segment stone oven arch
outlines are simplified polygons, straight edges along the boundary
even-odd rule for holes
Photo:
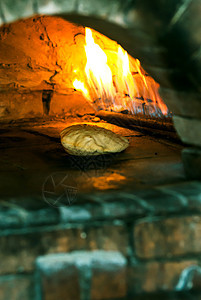
[[[200,93],[201,87],[200,83],[201,79],[200,71],[201,59],[200,53],[201,39],[200,31],[201,27],[199,14],[201,7],[199,1],[171,1],[128,0],[127,1],[115,0],[108,1],[104,0],[71,0],[67,1],[61,0],[28,0],[14,1],[11,0],[7,1],[1,1],[0,8],[0,24],[9,23],[21,18],[31,17],[35,14],[55,15],[59,15],[71,21],[89,26],[111,38],[116,40],[134,57],[139,58],[144,68],[161,86],[160,93],[164,101],[168,106],[175,116],[173,118],[175,127],[183,142],[198,147],[190,150],[183,155],[190,157],[193,151],[199,159],[198,165],[200,165],[201,155],[201,98]],[[193,165],[197,166],[197,158]]]

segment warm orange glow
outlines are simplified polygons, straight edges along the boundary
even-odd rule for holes
[[[117,189],[121,184],[122,183],[126,180],[126,177],[118,173],[114,173],[110,174],[106,175],[108,176],[103,176],[90,178],[90,184],[95,188],[100,190]]]
[[[141,97],[141,95],[144,99],[148,99],[153,101],[153,105],[156,106],[158,106],[162,113],[164,115],[168,114],[168,109],[166,105],[161,98],[158,92],[159,86],[159,84],[153,80],[154,79],[149,76],[144,76],[146,75],[142,73],[145,72],[142,68],[139,60],[138,59],[134,59],[133,62],[133,66],[140,76],[137,81],[136,79],[138,90],[140,90],[140,86],[143,86],[143,93],[142,91],[140,96],[140,94],[137,96]]]
[[[108,110],[119,111],[126,109],[134,114],[138,113],[149,114],[147,115],[161,114],[165,115],[168,113],[168,109],[160,97],[158,92],[159,86],[151,77],[147,75],[141,66],[140,61],[129,56],[127,53],[119,44],[116,51],[106,51],[106,49],[102,49],[95,41],[90,28],[85,28],[85,43],[86,63],[85,68],[86,84],[81,80],[75,79],[73,83],[74,88],[82,92],[86,99],[90,101],[95,108]],[[73,71],[77,76],[77,69]]]
[[[82,91],[86,98],[90,97],[89,96],[88,90],[86,89],[84,83],[76,79],[75,79],[73,83],[74,88],[79,91]]]
[[[133,77],[130,70],[130,64],[128,55],[126,51],[120,46],[118,46],[117,68],[117,73],[118,71],[117,77],[117,81],[116,85],[118,90],[118,92],[123,93],[129,95],[131,99],[135,99],[134,98],[136,95],[137,88],[133,79]],[[123,88],[122,90],[122,86],[123,84]]]
[[[87,58],[87,62],[86,65],[85,70],[88,80],[90,88],[91,88],[96,91],[98,98],[100,98],[103,100],[112,98],[115,92],[114,85],[113,87],[112,73],[107,63],[107,56],[97,43],[95,43],[93,38],[92,35],[92,31],[88,28],[86,28],[86,41],[85,50]]]

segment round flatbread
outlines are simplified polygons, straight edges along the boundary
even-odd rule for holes
[[[66,152],[72,155],[82,156],[95,155],[99,155],[120,152],[124,150],[129,146],[129,142],[126,138],[115,133],[110,130],[94,125],[84,124],[79,124],[77,125],[73,125],[66,128],[61,132],[61,142]]]

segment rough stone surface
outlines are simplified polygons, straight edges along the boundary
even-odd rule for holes
[[[126,296],[127,291],[126,280],[126,259],[119,253],[102,253],[98,254],[97,256],[92,255],[92,271],[91,294],[91,299],[98,300],[118,298],[122,298]]]
[[[179,135],[184,143],[191,144],[197,146],[201,146],[201,129],[200,131],[201,125],[201,119],[196,119],[188,118],[177,116],[173,116],[174,125]]]
[[[36,16],[25,20],[21,20],[14,23],[5,25],[0,28],[0,62],[0,78],[1,82],[0,87],[3,92],[1,93],[0,108],[0,117],[11,118],[33,117],[43,115],[43,109],[41,95],[43,90],[52,90],[54,91],[50,107],[50,114],[59,114],[79,112],[81,114],[94,112],[95,111],[79,92],[74,92],[73,81],[76,79],[86,83],[86,77],[84,69],[86,62],[86,56],[84,48],[85,38],[85,34],[84,27],[73,24],[59,17],[43,16]],[[93,35],[96,42],[104,45],[107,51],[117,51],[117,43],[111,40],[97,32],[93,31]],[[38,49],[40,49],[40,55],[38,55]],[[115,68],[113,63],[111,68]]]
[[[36,285],[36,290],[38,294],[39,299],[53,300],[57,299],[66,300],[73,300],[71,299],[80,300],[79,273],[77,267],[76,269],[75,263],[68,254],[59,254],[57,255],[52,255],[45,257],[39,257],[36,262],[36,276],[37,280]],[[41,297],[39,296],[44,295]]]
[[[136,253],[138,257],[143,259],[154,258],[182,256],[192,254],[199,255],[201,247],[200,231],[201,229],[201,216],[190,216],[188,217],[176,217],[168,218],[163,220],[157,219],[147,219],[141,220],[135,225],[134,230],[134,235],[135,247]]]
[[[13,273],[25,271],[29,271],[33,270],[36,257],[44,253],[51,253],[66,252],[71,251],[77,249],[83,249],[85,242],[81,237],[81,231],[74,229],[56,231],[42,232],[41,229],[37,232],[22,234],[24,233],[18,234],[5,236],[1,236],[1,240],[0,244],[1,250],[1,264],[0,268],[1,274],[9,273]]]
[[[189,179],[201,179],[201,149],[199,148],[187,148],[182,150],[182,157],[185,171]]]
[[[196,260],[183,260],[185,261],[161,262],[133,263],[128,270],[129,279],[128,280],[128,289],[131,294],[141,293],[146,292],[146,293],[150,292],[173,291],[177,289],[177,285],[180,279],[181,274],[184,269],[198,264]]]
[[[63,81],[63,87],[68,86],[72,88],[72,81],[67,74],[72,72],[72,64],[73,62],[76,69],[76,64],[82,65],[82,62],[78,60],[83,58],[78,54],[85,51],[83,47],[78,48],[79,43],[84,41],[84,28],[81,26],[76,26],[60,18],[50,17],[42,17],[36,16],[36,17],[3,26],[0,30],[1,42],[0,58],[2,62],[0,70],[1,85],[5,86],[14,83],[19,88],[33,88],[37,87],[40,89],[51,87],[51,84],[55,84]],[[74,35],[80,33],[77,37],[74,44]],[[38,55],[38,49],[40,49],[40,55]],[[69,59],[71,59],[71,63],[69,63]]]
[[[0,279],[0,299],[2,300],[6,300],[10,299],[15,300],[20,300],[24,299],[31,300],[35,300],[34,289],[34,281],[31,275],[8,275],[6,276],[1,276]]]
[[[34,91],[28,93],[24,93],[12,92],[4,91],[0,93],[0,118],[3,119],[9,119],[11,116],[15,119],[22,118],[27,117],[25,118],[39,117],[43,116],[42,94],[42,92],[38,92]]]
[[[4,232],[5,235],[0,237],[0,274],[15,273],[25,271],[32,271],[34,267],[34,260],[40,255],[53,253],[70,252],[74,250],[95,250],[99,249],[116,251],[120,251],[126,254],[128,250],[128,234],[125,228],[119,225],[103,225],[97,226],[91,226],[84,229],[81,225],[76,228],[72,228],[67,229],[47,227],[30,229],[21,229],[14,233],[11,231]]]
[[[12,88],[37,90],[47,89],[64,90],[72,92],[74,78],[85,82],[86,78],[84,69],[86,62],[86,56],[84,47],[85,41],[85,30],[83,26],[74,24],[67,21],[60,17],[44,16],[37,16],[24,20],[20,20],[14,23],[5,25],[0,28],[0,58],[1,62],[0,69],[1,88]],[[109,51],[117,51],[118,45],[115,41],[113,41],[97,32],[92,30],[95,41],[106,48]],[[38,49],[40,49],[40,55],[38,55]]]
[[[70,206],[63,206],[59,207],[59,211],[55,208],[30,207],[32,205],[31,201],[25,208],[23,202],[16,204],[2,202],[1,206],[0,223],[0,227],[3,229],[29,226],[38,226],[50,224],[55,224],[60,221],[65,225],[76,223],[84,223],[105,220],[126,219],[130,219],[142,217],[146,215],[169,215],[173,213],[181,213],[201,211],[201,183],[198,181],[192,181],[168,185],[163,185],[153,189],[149,189],[145,191],[137,191],[134,193],[113,192],[113,193],[101,198],[97,203],[89,199],[84,199],[78,204],[74,203]],[[94,199],[98,200],[98,195],[94,195]]]
[[[113,1],[96,1],[96,6],[91,0],[83,1],[75,1],[53,0],[49,1],[45,0],[34,0],[32,7],[34,7],[34,12],[38,12],[47,14],[60,13],[67,13],[76,11],[80,15],[88,15],[98,17],[107,21],[111,21],[122,26],[128,25],[133,32],[138,28],[142,29],[150,34],[155,38],[155,34],[158,37],[163,36],[165,42],[166,50],[172,57],[167,59],[166,65],[170,63],[169,67],[176,66],[180,71],[180,78],[184,72],[184,81],[192,84],[192,80],[187,77],[189,72],[185,72],[186,66],[184,68],[184,63],[189,64],[189,59],[193,50],[194,57],[191,62],[191,74],[194,78],[194,84],[197,79],[196,76],[199,72],[200,67],[196,65],[199,60],[199,55],[200,37],[199,30],[195,30],[199,27],[199,16],[200,6],[199,1],[194,1],[192,4],[191,1],[184,1],[180,0],[167,2],[155,1],[150,5],[149,1]],[[12,9],[11,0],[8,1],[3,1],[3,3],[9,3],[4,5],[8,9],[7,7],[11,7],[12,14],[15,15],[15,19],[19,16],[23,16],[26,6],[30,1],[21,0],[17,5],[17,9]],[[174,75],[170,82],[175,85]],[[186,49],[181,56],[181,49]],[[160,76],[156,75],[160,83]],[[190,42],[189,41],[189,36],[191,37]],[[171,35],[173,31],[173,36]]]
[[[126,259],[118,252],[106,251],[95,251],[89,252],[81,251],[77,251],[70,254],[56,254],[39,257],[36,262],[37,272],[37,276],[41,286],[38,287],[38,291],[42,290],[42,293],[45,297],[45,299],[56,299],[55,297],[59,295],[59,299],[103,299],[111,299],[124,297],[126,294]],[[64,280],[66,283],[64,286]]]
[[[128,233],[125,227],[120,225],[113,226],[107,225],[104,226],[100,225],[99,226],[91,227],[86,227],[83,233],[87,243],[86,249],[94,250],[99,249],[103,249],[109,251],[119,251],[124,254],[126,255],[126,254],[128,250]]]
[[[42,101],[42,91],[21,91],[20,93],[16,91],[8,92],[10,91],[2,91],[0,94],[0,119],[5,120],[12,118],[15,119],[44,117],[44,107]],[[79,113],[79,115],[94,114],[95,112],[94,108],[88,103],[80,93],[74,91],[70,93],[66,94],[56,93],[58,92],[53,93],[50,103],[49,115],[60,116],[64,116],[68,115],[75,116]]]
[[[55,172],[59,172],[61,176],[68,174],[72,180],[76,178],[76,185],[79,189],[77,196],[77,204],[85,202],[97,202],[101,203],[105,198],[115,199],[113,193],[118,196],[119,202],[124,195],[124,191],[130,191],[131,196],[133,190],[146,189],[151,186],[177,182],[181,182],[185,180],[180,155],[181,146],[172,144],[170,148],[169,143],[143,136],[126,129],[104,123],[108,128],[118,133],[129,137],[131,134],[130,142],[130,146],[121,156],[113,155],[94,160],[90,157],[86,159],[79,159],[66,155],[59,141],[59,134],[67,125],[77,121],[81,122],[86,121],[80,118],[72,118],[59,120],[55,119],[46,119],[30,121],[31,120],[24,120],[12,122],[12,125],[5,125],[1,132],[1,143],[4,147],[1,150],[1,178],[0,183],[2,200],[5,195],[17,203],[31,205],[34,203],[37,205],[41,203],[45,206],[45,202],[41,200],[41,193],[43,185],[48,176]],[[134,201],[139,209],[141,205],[134,197]],[[38,197],[39,201],[34,201],[34,197]],[[69,204],[67,198],[65,204]],[[23,129],[18,128],[23,125]],[[19,152],[19,148],[24,150]],[[12,190],[10,187],[12,182]]]
[[[55,92],[51,100],[49,114],[52,115],[70,115],[72,116],[77,114],[82,115],[89,114],[93,114],[95,113],[95,109],[89,104],[80,92],[73,91],[73,92],[67,94],[63,94]]]
[[[61,217],[61,221],[66,224],[70,222],[74,223],[75,222],[84,222],[102,220],[113,220],[117,218],[120,219],[131,218],[143,215],[148,211],[146,205],[142,200],[137,198],[132,195],[126,194],[122,194],[117,201],[113,201],[116,196],[111,200],[107,198],[105,200],[109,202],[107,203],[88,205],[78,206],[78,205],[70,207],[61,207],[60,209]]]

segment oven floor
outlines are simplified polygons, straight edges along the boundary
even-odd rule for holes
[[[0,188],[2,199],[7,196],[10,199],[14,197],[20,201],[28,196],[32,198],[35,203],[37,199],[41,200],[44,191],[51,187],[47,186],[52,174],[56,185],[62,178],[66,177],[69,185],[76,188],[78,192],[78,200],[83,195],[91,195],[96,192],[103,193],[111,193],[116,190],[126,191],[149,188],[153,186],[185,181],[184,173],[181,160],[181,152],[182,146],[168,141],[147,136],[138,132],[112,125],[101,121],[100,125],[119,133],[129,138],[130,142],[130,146],[124,152],[105,156],[89,157],[84,158],[70,156],[64,150],[60,142],[59,134],[62,129],[75,122],[90,122],[94,120],[92,116],[84,119],[53,120],[49,119],[38,122],[35,121],[2,125],[0,132]]]

